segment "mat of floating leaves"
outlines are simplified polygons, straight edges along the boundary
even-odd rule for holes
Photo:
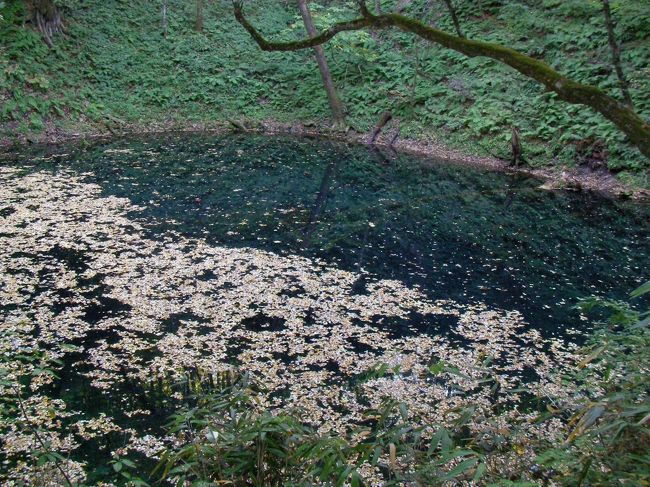
[[[355,290],[361,275],[329,266],[324,262],[297,256],[282,256],[256,249],[220,247],[169,232],[154,240],[131,215],[137,210],[127,199],[103,196],[99,186],[82,182],[81,176],[67,172],[35,172],[27,176],[7,167],[0,169],[0,200],[7,209],[0,220],[0,350],[8,357],[17,350],[41,346],[65,363],[64,387],[87,387],[95,401],[120,405],[112,418],[107,412],[90,414],[77,404],[65,404],[61,398],[49,398],[41,392],[53,378],[22,392],[28,399],[32,419],[48,433],[59,451],[73,454],[87,439],[121,430],[125,439],[118,454],[132,449],[153,457],[165,440],[137,426],[152,416],[123,384],[146,384],[159,378],[181,375],[188,368],[216,374],[237,365],[265,385],[266,392],[260,395],[259,408],[300,407],[306,419],[322,430],[343,431],[361,420],[368,406],[378,406],[386,397],[405,402],[413,414],[431,423],[451,421],[456,407],[472,403],[477,409],[476,418],[495,401],[477,366],[485,357],[493,357],[495,380],[505,389],[519,386],[560,399],[565,395],[561,385],[548,379],[551,369],[572,360],[572,348],[560,341],[544,342],[536,331],[528,330],[518,311],[492,309],[485,303],[462,305],[449,300],[431,301],[420,291],[393,280],[368,281],[362,294]],[[7,459],[29,449],[34,440],[28,430],[2,428],[2,439]],[[415,315],[428,326],[429,334],[400,333],[391,325]],[[14,481],[43,474],[22,460],[6,476]],[[432,377],[428,365],[441,361],[459,371],[442,379]],[[392,373],[355,384],[355,379],[384,362]],[[533,415],[521,417],[531,421],[531,434],[551,434],[532,424]],[[510,396],[505,407],[517,412]],[[77,462],[74,469],[82,470],[85,464]],[[75,352],[61,345],[75,344]]]

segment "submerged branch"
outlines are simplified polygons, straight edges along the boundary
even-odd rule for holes
[[[554,92],[561,99],[569,103],[589,106],[615,124],[644,155],[650,159],[650,125],[631,108],[615,99],[596,87],[574,81],[559,73],[544,62],[521,53],[515,50],[498,44],[458,37],[434,28],[414,19],[395,13],[374,15],[367,8],[363,0],[359,1],[362,17],[336,24],[312,38],[286,42],[275,42],[266,40],[244,16],[241,1],[237,0],[233,2],[236,19],[250,34],[263,51],[292,51],[314,47],[327,42],[341,32],[361,30],[365,28],[388,28],[395,27],[447,48],[461,53],[469,57],[487,57],[508,65],[520,73],[543,84],[547,90]]]

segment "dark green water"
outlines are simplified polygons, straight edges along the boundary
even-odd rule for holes
[[[100,186],[104,196],[125,197],[141,208],[128,216],[144,225],[152,241],[170,237],[169,229],[188,237],[200,237],[219,247],[252,247],[284,255],[298,254],[317,258],[335,267],[363,274],[351,291],[362,295],[372,280],[395,279],[424,292],[431,300],[448,299],[461,304],[484,303],[491,309],[520,311],[527,325],[540,330],[545,337],[564,336],[567,329],[585,326],[572,306],[581,298],[595,294],[620,299],[650,276],[650,210],[644,206],[607,200],[590,194],[538,190],[541,181],[401,155],[382,155],[365,148],[324,141],[283,137],[168,135],[97,143],[84,149],[77,146],[33,150],[16,158],[25,171],[71,171]],[[104,412],[123,428],[133,428],[142,433],[162,434],[162,426],[171,410],[159,409],[141,384],[115,383],[110,390],[99,394],[82,373],[90,369],[85,352],[66,355],[58,384],[52,392],[88,419]],[[382,324],[373,321],[373,327],[387,327],[394,338],[452,330],[442,314],[433,321],[413,312],[406,318],[387,317]],[[110,288],[104,283],[87,295],[83,319],[93,325],[129,307],[108,296]],[[90,482],[112,476],[106,453],[95,439],[74,455],[87,462]],[[65,268],[81,273],[86,267],[83,253],[57,247],[36,258],[65,262]],[[73,343],[91,349],[102,340],[119,341],[119,330],[101,328],[90,331]],[[34,303],[51,290],[55,277],[43,274],[35,289],[25,289]],[[258,325],[283,327],[279,318],[272,321],[262,313],[242,322],[243,327],[259,333]],[[174,315],[160,323],[162,335],[198,317]],[[124,436],[113,432],[100,439],[110,450],[123,446]],[[57,313],[79,303],[68,303],[70,292],[57,295]],[[123,413],[141,407],[152,410],[152,415],[133,419]],[[8,253],[17,260],[25,256],[25,249],[13,248]],[[357,341],[354,352],[360,355],[373,349]],[[12,314],[12,308],[7,305],[0,314]],[[236,350],[239,354],[247,345],[243,341]],[[17,209],[0,207],[8,215]],[[208,272],[196,278],[211,280]],[[154,463],[142,460],[148,470]]]
[[[581,326],[571,306],[580,298],[594,294],[621,298],[647,278],[650,265],[650,213],[646,207],[607,200],[591,194],[539,190],[540,181],[401,155],[381,156],[364,148],[329,142],[285,137],[168,135],[99,143],[85,150],[57,148],[56,153],[70,153],[37,163],[35,167],[70,168],[85,174],[89,182],[98,183],[105,194],[125,197],[145,208],[134,216],[154,234],[171,228],[189,236],[201,236],[218,245],[255,247],[283,254],[301,254],[320,258],[347,270],[365,270],[368,280],[390,277],[421,288],[433,298],[449,298],[461,302],[483,301],[497,308],[519,310],[530,324],[550,335],[561,334],[565,328]]]

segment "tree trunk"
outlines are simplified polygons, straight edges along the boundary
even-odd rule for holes
[[[328,99],[334,121],[336,125],[345,126],[345,113],[341,102],[338,96],[330,73],[328,64],[325,58],[323,47],[319,45],[314,47],[315,56],[318,64],[324,86]],[[300,10],[304,23],[307,32],[310,37],[314,37],[317,33],[307,4],[307,0],[298,0]]]
[[[612,59],[618,79],[623,98],[626,104],[632,108],[633,104],[629,90],[629,85],[623,71],[620,56],[620,47],[616,39],[609,1],[610,0],[602,0],[604,17],[607,30],[609,43],[612,54]]]
[[[196,0],[196,13],[195,30],[199,32],[202,32],[204,27],[204,18],[203,9],[204,1],[202,0]]]
[[[453,24],[457,34],[459,37],[463,38],[465,37],[461,29],[460,25],[455,8],[453,4],[453,0],[444,0],[445,3],[452,19]]]
[[[168,32],[168,17],[167,19],[168,4],[167,0],[163,0],[162,5],[162,17],[161,26],[163,31],[163,35],[166,39]]]
[[[275,42],[266,40],[244,16],[242,0],[234,0],[234,12],[236,20],[245,28],[260,47],[266,51],[295,51],[301,49],[312,48],[327,42],[341,32],[355,31],[366,29],[394,27],[470,57],[488,57],[509,66],[523,75],[544,85],[547,90],[555,93],[560,99],[569,103],[589,106],[615,124],[642,153],[650,160],[650,124],[640,116],[629,106],[615,99],[596,87],[576,82],[559,73],[542,61],[502,45],[458,37],[434,28],[415,19],[396,14],[372,15],[367,8],[364,0],[358,0],[361,13],[361,17],[337,23],[315,36],[290,42]]]
[[[31,0],[32,20],[37,29],[43,36],[45,42],[49,47],[53,47],[53,39],[54,35],[63,31],[63,25],[60,13],[53,0]]]
[[[519,166],[519,164],[522,160],[522,156],[521,139],[520,132],[518,128],[513,126],[511,129],[511,138],[512,160],[512,165]]]

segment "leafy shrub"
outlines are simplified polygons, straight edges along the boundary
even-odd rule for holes
[[[382,477],[387,485],[403,485],[408,482],[432,485],[471,473],[470,477],[478,480],[486,470],[481,455],[476,451],[458,446],[451,431],[441,426],[427,436],[424,428],[413,426],[403,405],[387,400],[380,410],[367,411],[365,424],[345,434],[338,432],[320,433],[307,423],[303,413],[296,411],[284,411],[274,414],[259,408],[252,397],[250,377],[242,374],[232,385],[214,393],[203,393],[196,397],[197,405],[185,408],[173,415],[170,428],[180,445],[165,452],[156,470],[162,479],[170,478],[177,484],[207,485],[220,484],[268,486],[305,485],[365,485],[363,476],[369,474]],[[460,424],[469,418],[461,415]],[[378,373],[387,372],[380,368]]]
[[[568,373],[566,379],[580,384],[577,407],[568,410],[571,414],[568,424],[570,430],[565,444],[548,450],[540,456],[540,462],[559,470],[566,479],[565,485],[646,485],[650,480],[650,402],[647,373],[650,368],[650,311],[642,313],[631,308],[629,303],[592,298],[581,303],[582,310],[594,311],[598,308],[609,313],[607,320],[601,323],[591,335],[575,372]],[[637,299],[650,291],[650,281],[631,294]]]

